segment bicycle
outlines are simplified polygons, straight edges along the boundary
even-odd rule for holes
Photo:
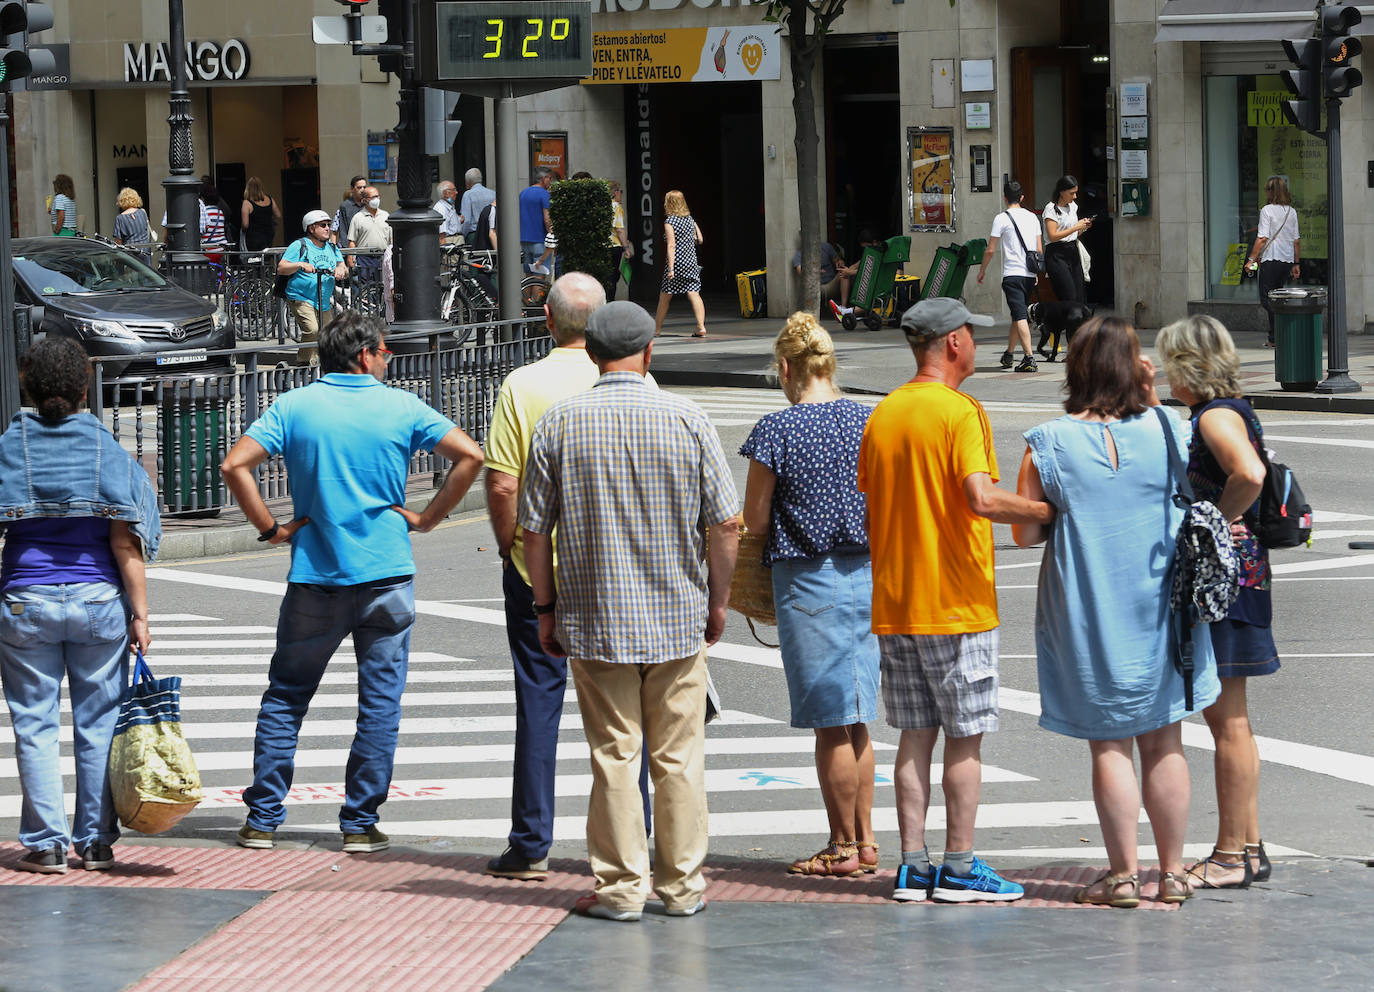
[[[458,343],[463,344],[472,338],[478,327],[492,324],[500,319],[498,290],[496,285],[493,252],[457,244],[443,246],[447,285],[440,302],[440,318],[459,327],[453,333]],[[530,274],[523,277],[520,286],[522,315],[526,317],[542,317],[544,304],[548,293],[548,285],[542,277]]]

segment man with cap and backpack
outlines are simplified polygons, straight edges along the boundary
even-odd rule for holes
[[[318,339],[319,329],[333,319],[333,299],[335,280],[347,277],[347,268],[338,247],[330,240],[330,217],[325,211],[317,209],[306,213],[301,221],[305,235],[286,249],[277,266],[277,275],[290,277],[285,285],[285,298],[289,309],[299,328],[302,345],[297,354],[297,365],[312,365],[318,363],[317,351],[313,344]]]
[[[578,914],[625,922],[639,920],[650,891],[650,859],[637,781],[642,748],[646,750],[655,789],[653,886],[670,916],[690,916],[704,909],[707,818],[704,772],[704,724],[707,692],[706,647],[721,638],[737,548],[738,496],[717,433],[704,411],[681,397],[658,391],[645,380],[653,350],[654,319],[639,305],[620,300],[593,312],[585,328],[586,351],[601,373],[594,387],[551,405],[532,432],[517,511],[542,649],[552,657],[568,656],[594,773],[586,826],[589,859],[596,881],[594,893],[577,901]],[[551,540],[558,527],[557,596]]]

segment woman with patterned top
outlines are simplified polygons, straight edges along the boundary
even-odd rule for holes
[[[696,246],[704,242],[701,230],[690,214],[683,194],[677,190],[670,190],[665,197],[665,253],[666,265],[655,318],[655,336],[659,336],[673,294],[687,294],[698,326],[692,337],[702,338],[706,336],[704,325],[704,306],[700,295],[701,283]]]
[[[1189,407],[1194,430],[1189,450],[1188,477],[1198,498],[1213,502],[1231,523],[1233,541],[1241,563],[1240,591],[1225,620],[1209,625],[1221,683],[1221,696],[1203,712],[1215,741],[1215,771],[1219,817],[1217,840],[1211,855],[1187,869],[1193,888],[1243,888],[1268,879],[1272,870],[1260,836],[1258,818],[1259,754],[1248,716],[1247,679],[1276,672],[1280,666],[1272,631],[1271,572],[1267,552],[1247,526],[1267,474],[1259,453],[1263,438],[1260,423],[1238,384],[1239,359],[1230,335],[1222,324],[1211,317],[1195,316],[1167,325],[1156,339],[1173,396]]]
[[[876,871],[878,856],[870,818],[874,789],[874,752],[866,724],[876,718],[879,665],[879,645],[871,629],[872,572],[865,524],[866,504],[857,482],[859,448],[870,410],[839,395],[833,383],[835,357],[833,341],[810,313],[793,313],[773,344],[781,387],[792,406],[762,418],[739,451],[750,460],[744,507],[744,524],[750,531],[768,534],[763,563],[771,569],[779,636],[791,707],[791,726],[815,729],[815,760],[830,827],[830,843],[817,854],[794,862],[788,869],[795,874],[848,876]]]

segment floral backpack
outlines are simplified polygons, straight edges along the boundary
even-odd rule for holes
[[[1175,624],[1175,667],[1184,679],[1186,709],[1193,710],[1193,653],[1192,632],[1195,624],[1224,620],[1238,595],[1240,563],[1232,542],[1229,524],[1214,503],[1196,499],[1181,456],[1171,420],[1160,406],[1155,409],[1165,434],[1176,491],[1173,500],[1187,511],[1176,538],[1176,552],[1170,598]]]

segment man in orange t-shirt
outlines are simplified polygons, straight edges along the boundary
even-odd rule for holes
[[[916,376],[877,405],[865,429],[858,470],[859,489],[866,493],[874,582],[872,624],[881,648],[882,690],[888,723],[902,731],[894,774],[903,854],[893,897],[899,901],[1012,901],[1024,895],[1022,886],[1006,881],[972,853],[973,830],[981,790],[981,734],[997,730],[998,628],[991,522],[1049,524],[1055,511],[1047,502],[1029,500],[997,487],[998,472],[989,423],[981,404],[957,389],[974,370],[975,345],[970,325],[991,326],[993,318],[971,314],[956,300],[935,297],[914,305],[900,322],[918,364]],[[941,728],[946,731],[943,784],[947,814],[946,851],[938,869],[930,862],[924,837],[933,749]]]

